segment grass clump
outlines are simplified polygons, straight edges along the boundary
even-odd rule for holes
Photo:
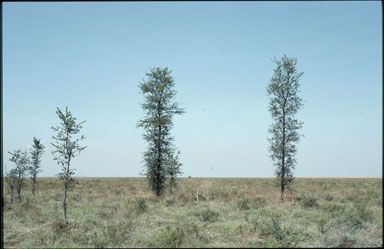
[[[145,198],[144,198],[138,197],[140,198],[136,198],[135,203],[136,209],[139,214],[142,213],[146,212],[147,208],[148,210],[148,205]]]
[[[359,218],[365,221],[372,221],[374,218],[373,214],[370,209],[369,210],[368,204],[366,200],[357,200],[353,202],[354,207]]]
[[[261,226],[260,237],[265,238],[258,242],[251,242],[250,246],[255,247],[264,247],[281,248],[298,247],[299,243],[305,240],[306,236],[303,231],[299,229],[292,225],[290,226],[283,226],[279,220],[274,217],[270,217],[270,222],[265,221],[258,224]]]
[[[307,208],[318,208],[319,206],[318,199],[316,197],[304,194],[301,194],[297,199],[300,203],[302,207]]]
[[[266,202],[264,198],[260,197],[256,197],[255,199],[254,197],[253,204],[254,208],[260,208],[264,207]]]
[[[157,236],[156,235],[156,240],[155,244],[157,247],[164,248],[180,248],[186,236],[185,231],[178,226],[172,226],[167,225],[165,228],[161,229]]]
[[[57,216],[55,220],[52,224],[52,228],[55,233],[62,233],[70,229],[70,225],[69,222],[59,218]]]
[[[126,221],[110,222],[103,224],[103,229],[94,231],[92,238],[92,243],[95,247],[100,248],[107,247],[118,247],[124,244],[130,237],[133,226],[133,222],[130,220]]]
[[[165,199],[165,206],[169,207],[171,206],[175,206],[173,205],[177,204],[177,201],[175,197],[173,196]]]
[[[216,222],[218,220],[219,214],[218,212],[210,208],[205,208],[200,212],[196,213],[196,215],[201,221],[211,223]]]
[[[209,239],[205,233],[204,229],[205,225],[199,222],[198,218],[191,216],[175,224],[169,224],[163,227],[155,233],[154,237],[154,241],[148,246],[153,247],[172,248],[187,247],[206,247],[209,242]]]
[[[248,210],[252,208],[254,208],[256,209],[264,207],[265,203],[265,199],[261,198],[262,197],[257,197],[251,200],[248,198],[246,197],[241,199],[236,202],[237,206],[238,209],[243,210]]]
[[[348,212],[347,214],[333,219],[328,222],[325,227],[325,232],[322,243],[326,247],[339,247],[346,248],[355,247],[359,242],[359,238],[356,236],[362,227],[362,221],[357,217],[356,217],[354,213]]]
[[[282,247],[296,247],[298,243],[304,239],[298,231],[293,227],[285,227],[281,226],[278,220],[271,217],[272,222],[273,226],[272,225],[271,233],[275,240],[277,240]]]
[[[337,216],[343,213],[346,208],[346,206],[345,205],[333,202],[327,202],[320,206],[320,209],[329,214],[333,217]]]
[[[334,197],[332,195],[326,194],[324,198],[325,198],[326,201],[333,201],[334,199]]]
[[[237,207],[241,210],[249,210],[250,208],[250,200],[248,198],[244,198],[237,201]]]

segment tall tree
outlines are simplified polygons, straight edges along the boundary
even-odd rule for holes
[[[138,122],[138,127],[143,127],[145,131],[144,138],[148,144],[147,150],[142,157],[145,164],[145,173],[150,187],[158,197],[163,193],[167,174],[167,166],[174,157],[175,148],[173,144],[174,138],[170,133],[173,123],[173,116],[176,114],[182,114],[186,112],[180,107],[178,103],[172,101],[177,93],[174,89],[175,83],[170,71],[167,67],[162,69],[157,67],[152,69],[150,73],[146,73],[147,79],[138,84],[146,100],[141,104],[142,108],[146,113],[146,116]]]
[[[40,166],[41,162],[41,158],[45,147],[41,144],[40,139],[38,139],[34,137],[33,139],[33,143],[31,151],[30,150],[31,162],[30,173],[32,181],[32,193],[34,196],[37,176],[38,173],[41,172]]]
[[[19,148],[12,153],[11,152],[7,152],[13,156],[8,160],[15,163],[16,167],[14,172],[11,171],[12,175],[16,173],[16,188],[18,195],[19,203],[21,200],[21,191],[24,184],[25,177],[29,168],[30,161],[28,155],[27,151],[21,151]]]
[[[73,136],[79,133],[82,125],[85,121],[76,124],[76,119],[68,109],[67,106],[64,114],[58,107],[56,112],[58,116],[61,121],[60,125],[50,128],[57,134],[51,137],[55,143],[51,143],[55,149],[52,153],[54,156],[54,160],[56,160],[58,164],[62,166],[62,172],[56,175],[62,180],[64,187],[63,207],[64,213],[64,219],[67,220],[67,192],[71,184],[74,180],[72,176],[75,170],[70,168],[71,159],[78,155],[86,148],[79,145],[79,142],[85,139],[83,135],[79,138],[74,139]]]
[[[302,128],[303,122],[299,121],[295,117],[299,109],[303,107],[303,101],[298,95],[300,83],[299,81],[304,72],[297,72],[296,66],[297,62],[297,58],[290,58],[284,55],[280,61],[273,59],[277,65],[274,70],[274,74],[267,88],[267,92],[270,97],[269,110],[275,123],[270,126],[269,131],[273,137],[269,139],[270,145],[269,149],[271,158],[276,166],[276,175],[279,180],[281,188],[281,199],[284,200],[284,193],[285,187],[294,180],[293,170],[294,170],[296,163],[295,155],[297,154],[297,145],[302,135],[298,133],[298,129]]]

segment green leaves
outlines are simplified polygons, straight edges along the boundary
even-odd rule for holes
[[[174,138],[170,132],[173,127],[173,116],[176,114],[181,114],[185,113],[184,109],[180,108],[178,103],[172,101],[177,93],[174,89],[175,83],[167,67],[162,69],[158,68],[152,68],[150,73],[146,73],[147,79],[138,84],[146,101],[140,105],[145,113],[145,117],[137,122],[137,127],[143,127],[146,133],[142,136],[148,143],[147,151],[143,155],[143,159],[145,166],[145,174],[148,179],[149,185],[158,196],[163,193],[166,178],[170,175],[171,183],[170,187],[175,185],[175,178],[180,172],[181,165],[178,161],[178,156],[174,157],[174,153],[175,149],[173,143]]]
[[[80,138],[74,139],[73,136],[77,135],[82,127],[82,125],[85,121],[76,124],[76,119],[68,109],[67,106],[64,114],[58,107],[56,112],[59,117],[61,121],[60,125],[51,128],[57,134],[51,137],[54,141],[52,144],[55,149],[52,153],[54,156],[54,160],[56,160],[58,164],[62,166],[62,171],[56,175],[63,181],[64,185],[64,197],[63,201],[64,215],[65,220],[66,218],[66,199],[67,191],[74,180],[72,176],[74,173],[74,169],[70,169],[70,165],[71,159],[80,154],[87,146],[80,146],[79,142],[86,138],[82,135]]]
[[[38,173],[42,170],[38,169],[40,168],[41,159],[42,155],[44,152],[45,146],[41,144],[40,139],[37,139],[35,136],[33,139],[33,143],[31,151],[30,149],[31,163],[30,172],[32,177],[34,180],[35,181],[37,174]]]
[[[37,139],[35,136],[33,139],[33,143],[32,148],[30,151],[31,160],[31,164],[29,168],[30,173],[32,180],[32,193],[34,194],[35,189],[35,185],[37,176],[38,173],[42,171],[38,168],[40,168],[41,158],[42,155],[45,147],[41,144],[40,139]]]
[[[21,201],[21,191],[22,187],[24,184],[25,177],[30,165],[30,159],[29,159],[27,151],[21,151],[19,148],[12,153],[11,152],[7,152],[13,156],[8,160],[15,163],[16,164],[16,168],[10,171],[10,176],[12,177],[16,175],[16,179],[12,178],[12,183],[14,183],[18,193],[19,201]]]
[[[19,148],[12,153],[11,152],[7,152],[13,156],[9,159],[10,161],[15,163],[16,165],[16,171],[18,175],[23,176],[25,175],[27,170],[28,170],[30,162],[27,151],[21,151]]]
[[[303,107],[302,99],[298,95],[300,85],[299,80],[303,74],[296,71],[297,58],[290,58],[284,55],[280,61],[274,59],[274,61],[277,65],[274,70],[274,74],[266,90],[270,98],[269,110],[274,121],[274,123],[270,126],[269,131],[271,133],[272,137],[268,139],[270,143],[269,152],[270,150],[270,156],[276,167],[276,176],[280,179],[282,195],[283,194],[285,185],[293,181],[293,171],[296,163],[295,156],[297,152],[297,146],[294,144],[298,143],[302,135],[298,133],[298,130],[302,128],[303,122],[300,121],[294,118],[299,109]]]
[[[82,125],[85,121],[76,124],[76,119],[68,109],[66,106],[66,110],[65,115],[58,107],[56,112],[59,117],[61,121],[60,125],[50,128],[57,134],[51,137],[55,143],[51,143],[55,149],[52,153],[54,156],[54,160],[55,160],[64,167],[63,171],[66,171],[65,167],[67,166],[72,158],[80,154],[82,150],[86,149],[86,146],[82,147],[78,143],[86,138],[83,134],[79,139],[72,139],[72,137],[80,132]]]

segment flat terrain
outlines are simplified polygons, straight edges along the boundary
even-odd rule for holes
[[[63,194],[61,182],[55,178],[39,178],[35,197],[31,192],[31,186],[29,178],[22,192],[22,202],[15,201],[11,204],[8,188],[4,184],[3,193],[3,231],[4,247],[50,247],[189,247],[383,247],[383,219],[382,178],[297,178],[286,195],[284,203],[280,199],[280,194],[274,178],[179,178],[179,187],[172,196],[168,192],[161,198],[156,198],[148,188],[145,178],[78,178],[68,196],[68,226],[63,221],[62,198]]]

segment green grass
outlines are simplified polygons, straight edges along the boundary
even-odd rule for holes
[[[173,195],[166,194],[161,198],[154,196],[147,186],[146,179],[142,178],[78,178],[75,184],[68,194],[68,224],[63,221],[62,198],[62,186],[57,178],[39,178],[35,196],[32,195],[29,181],[22,193],[22,203],[17,201],[10,205],[10,195],[4,187],[3,221],[4,247],[45,248],[54,248],[71,247],[75,248],[126,247],[379,247],[383,246],[382,201],[382,178],[297,178],[285,195],[284,202],[280,201],[280,194],[273,178],[179,178],[179,187]]]

